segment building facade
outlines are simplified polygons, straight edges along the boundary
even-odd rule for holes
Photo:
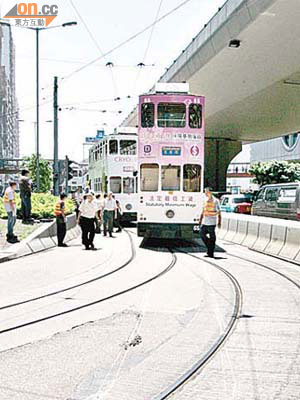
[[[281,161],[300,161],[300,133],[294,133],[277,138],[265,141],[255,143],[251,144],[250,159],[251,165],[252,163],[276,160]]]
[[[20,149],[19,148],[19,138],[18,107],[16,95],[15,64],[15,49],[12,36],[11,27],[5,24],[0,24],[0,159],[13,158],[19,158]]]

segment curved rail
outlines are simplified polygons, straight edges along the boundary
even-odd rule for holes
[[[134,246],[132,238],[128,232],[126,232],[130,240],[131,254],[128,260],[119,267],[113,270],[101,275],[91,279],[71,286],[51,292],[39,296],[14,303],[3,306],[0,306],[0,311],[22,305],[39,300],[59,294],[74,289],[87,285],[102,279],[115,273],[125,268],[132,262],[136,255]]]

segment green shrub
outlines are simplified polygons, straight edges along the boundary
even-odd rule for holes
[[[46,193],[32,193],[32,217],[37,219],[46,218],[51,218],[55,217],[54,210],[56,204],[58,200],[58,197]],[[71,214],[74,210],[74,205],[71,199],[67,199],[65,202],[66,210],[66,215]],[[3,198],[0,198],[0,218],[6,218],[7,214],[4,207]],[[21,200],[19,194],[17,194],[17,213],[18,217],[21,217]]]

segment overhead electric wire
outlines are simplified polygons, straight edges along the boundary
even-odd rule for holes
[[[149,37],[145,51],[142,62],[142,66],[138,70],[134,85],[133,90],[133,92],[136,92],[136,88],[139,80],[142,68],[143,67],[145,66],[146,59],[150,46],[154,30],[156,22],[158,19],[160,11],[162,6],[163,0],[160,0],[159,6],[155,16],[154,23],[151,29]]]
[[[69,1],[71,5],[78,17],[80,19],[94,44],[97,48],[103,58],[105,59],[105,55],[103,51],[95,37],[91,31],[80,13],[76,7],[73,1],[74,0],[69,0]],[[110,69],[111,77],[113,85],[115,96],[117,96],[118,90],[117,92],[117,87],[112,68],[108,68]]]
[[[180,4],[163,15],[156,21],[150,24],[141,30],[131,36],[114,47],[113,48],[102,55],[92,60],[81,67],[75,70],[62,78],[61,79],[65,81],[73,76],[78,73],[92,65],[101,59],[104,58],[120,48],[133,40],[145,32],[152,28],[152,26],[157,24],[184,6],[192,0],[184,0],[184,1],[180,3]]]

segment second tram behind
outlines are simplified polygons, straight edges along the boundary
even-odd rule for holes
[[[155,89],[155,93],[139,96],[138,157],[139,184],[138,195],[138,235],[150,238],[182,238],[190,239],[199,237],[199,221],[203,200],[204,150],[205,128],[204,117],[205,97],[188,94],[188,84],[174,83],[176,84],[158,84]]]
[[[112,192],[121,205],[122,211],[122,222],[137,221],[137,186],[138,182],[137,173],[137,130],[134,128],[126,128],[118,128],[114,134],[106,136],[90,149],[89,158],[89,176],[91,183],[91,187],[95,193],[107,193]]]

